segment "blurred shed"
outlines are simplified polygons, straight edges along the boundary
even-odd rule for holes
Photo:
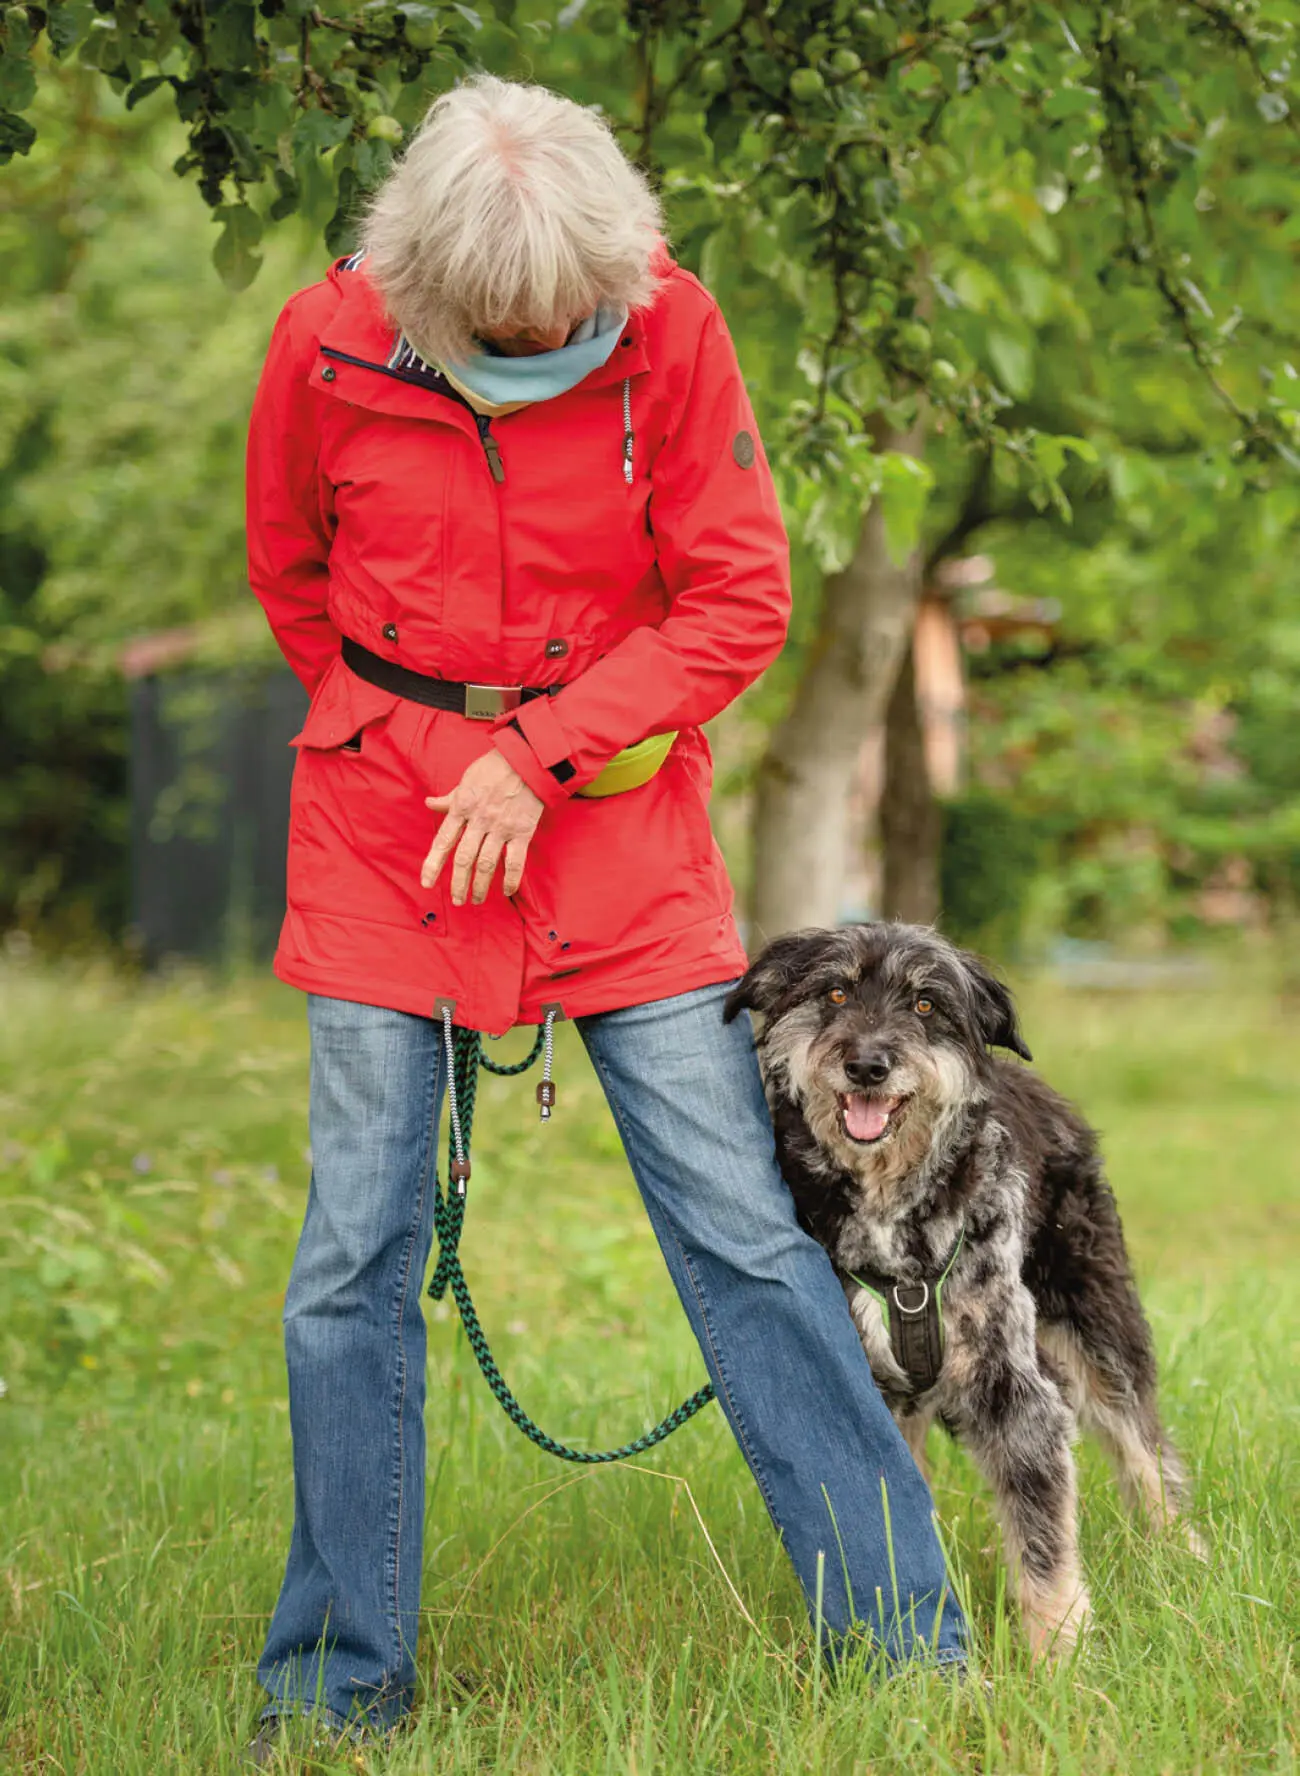
[[[154,965],[169,955],[229,963],[264,958],[273,950],[283,914],[290,786],[294,755],[289,742],[302,726],[308,701],[296,677],[257,648],[231,664],[228,647],[213,647],[213,626],[198,624],[135,638],[117,656],[129,694],[131,919],[146,962]]]

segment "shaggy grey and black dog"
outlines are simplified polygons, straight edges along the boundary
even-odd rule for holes
[[[1188,1502],[1183,1467],[1158,1417],[1153,1349],[1094,1134],[1069,1104],[1030,1070],[988,1053],[1002,1047],[1029,1061],[1010,994],[980,961],[924,927],[884,923],[787,935],[764,950],[727,1000],[728,1019],[749,1007],[765,1019],[758,1044],[782,1168],[803,1226],[827,1248],[839,1274],[873,1373],[920,1466],[927,1429],[935,1418],[966,1445],[993,1487],[1027,1634],[1034,1652],[1059,1652],[1074,1643],[1089,1607],[1077,1551],[1075,1471],[1070,1446],[1079,1423],[1099,1436],[1129,1501],[1155,1525],[1174,1521]],[[911,1314],[913,1336],[948,1264],[942,1284],[942,1331],[934,1335],[931,1367],[901,1364],[897,1333]]]

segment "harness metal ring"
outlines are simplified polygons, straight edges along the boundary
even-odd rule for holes
[[[894,1303],[899,1312],[909,1317],[915,1317],[925,1312],[930,1298],[929,1284],[923,1280],[919,1283],[906,1284],[895,1284],[892,1292]],[[900,1288],[912,1289],[918,1287],[924,1292],[919,1306],[909,1307],[903,1304],[899,1297]]]

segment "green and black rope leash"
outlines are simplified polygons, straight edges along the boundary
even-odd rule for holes
[[[434,1226],[439,1248],[438,1261],[427,1294],[440,1301],[450,1285],[472,1352],[495,1398],[514,1425],[539,1447],[562,1460],[580,1464],[607,1464],[634,1457],[655,1447],[687,1422],[715,1397],[712,1384],[704,1385],[652,1429],[616,1449],[594,1452],[576,1450],[553,1439],[532,1420],[512,1393],[495,1362],[477,1316],[458,1254],[466,1206],[473,1118],[479,1068],[503,1077],[521,1074],[544,1056],[543,1077],[536,1090],[543,1120],[548,1119],[556,1097],[550,1075],[553,1051],[553,1013],[548,1014],[526,1059],[514,1064],[495,1064],[484,1052],[480,1032],[453,1026],[450,1007],[443,1006],[441,1014],[448,1079],[449,1141],[449,1178],[446,1193],[434,1175]]]

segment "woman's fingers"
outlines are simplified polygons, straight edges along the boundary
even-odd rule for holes
[[[482,843],[488,835],[482,824],[472,823],[466,825],[455,852],[451,882],[450,898],[454,906],[464,906],[467,896],[471,877]]]
[[[474,904],[481,905],[486,900],[492,879],[505,849],[505,840],[497,834],[489,833],[485,838],[479,851],[473,877],[472,898]]]
[[[516,894],[521,884],[531,835],[509,841],[505,849],[505,864],[503,884],[503,890],[507,898]]]
[[[434,839],[421,871],[421,886],[428,889],[434,886],[453,847],[466,825],[464,816],[447,813]],[[431,804],[435,798],[429,798]]]

